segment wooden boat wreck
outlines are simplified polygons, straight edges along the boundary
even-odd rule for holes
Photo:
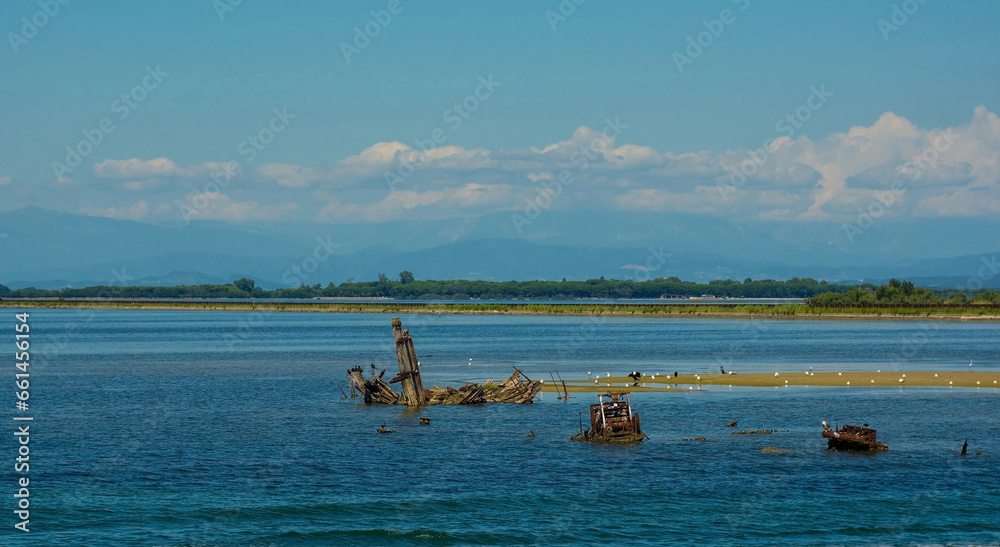
[[[392,324],[395,341],[399,374],[386,381],[384,377],[385,370],[375,374],[376,367],[372,363],[371,380],[365,378],[363,367],[357,366],[347,371],[352,394],[358,392],[367,404],[404,404],[410,406],[418,406],[444,404],[466,404],[507,403],[526,404],[531,403],[541,390],[542,382],[529,380],[517,367],[508,379],[498,383],[489,380],[483,385],[471,383],[456,389],[450,387],[442,388],[435,386],[431,389],[424,389],[420,373],[420,364],[417,358],[412,339],[407,330],[402,329],[400,318],[393,318]],[[395,383],[401,383],[402,393],[398,392],[391,386]]]
[[[839,429],[831,429],[828,423],[823,420],[822,424],[824,429],[822,433],[823,437],[828,439],[828,450],[862,452],[873,452],[885,450],[889,447],[885,444],[877,441],[877,432],[866,424],[862,427],[846,425]]]
[[[648,437],[641,431],[640,426],[639,416],[632,412],[629,393],[615,393],[607,392],[598,396],[599,402],[590,406],[591,428],[581,432],[570,439],[577,441],[625,444],[638,443]],[[605,401],[606,396],[609,400]]]

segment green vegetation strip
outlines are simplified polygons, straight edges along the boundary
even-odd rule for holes
[[[785,319],[913,319],[967,321],[1000,321],[1000,308],[847,308],[812,307],[806,304],[716,306],[710,305],[644,305],[566,304],[439,303],[416,307],[411,305],[391,303],[321,303],[314,301],[299,303],[275,302],[169,302],[59,301],[9,300],[0,301],[0,307],[12,308],[91,309],[253,311],[420,314],[475,314],[588,316],[592,315],[662,317],[699,317]]]
[[[411,305],[391,303],[361,303],[339,302],[319,303],[312,300],[303,303],[291,302],[132,302],[8,300],[2,300],[0,307],[12,308],[167,310],[262,311],[353,313],[435,314],[524,315],[599,315],[633,317],[706,317],[772,319],[918,319],[948,321],[1000,321],[1000,308],[833,308],[813,307],[806,304],[781,304],[772,306],[755,304],[728,307],[707,305],[655,306],[640,306],[593,304],[434,304],[417,307]]]

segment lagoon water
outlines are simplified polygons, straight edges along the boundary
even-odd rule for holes
[[[389,315],[369,314],[31,310],[31,533],[17,532],[9,510],[0,537],[2,545],[286,545],[625,544],[910,545],[947,544],[1000,545],[1000,390],[931,388],[710,388],[684,393],[635,394],[631,401],[651,439],[631,448],[569,443],[594,395],[574,394],[565,402],[548,392],[534,405],[425,408],[369,407],[345,397],[347,368],[374,363],[392,376],[395,362]],[[402,315],[414,339],[426,386],[506,379],[515,364],[531,378],[585,378],[589,373],[715,373],[720,366],[733,371],[944,370],[967,369],[1000,370],[1000,324],[892,322]],[[871,424],[891,450],[870,457],[826,452],[819,422]],[[10,509],[17,474],[11,473],[17,446],[9,433],[0,446],[6,460],[3,485]],[[723,424],[739,419],[739,429],[775,429],[772,435],[735,435]],[[397,434],[375,434],[382,422]],[[956,456],[966,438],[970,455]],[[788,451],[762,452],[767,445]]]

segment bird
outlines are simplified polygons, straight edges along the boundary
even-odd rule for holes
[[[899,383],[903,383],[905,382],[904,378],[900,378],[899,381]]]
[[[824,430],[829,430],[830,426],[825,420],[821,422],[823,426]]]
[[[849,381],[845,384],[850,385],[850,381]]]
[[[970,362],[968,366],[969,367],[969,371],[971,372],[973,363],[974,362],[970,360]]]
[[[842,376],[842,372],[838,372],[838,376]]]
[[[779,373],[777,372],[775,372],[774,376],[777,377],[779,377]]]
[[[606,377],[610,378],[611,376],[610,372],[607,372]]]
[[[470,358],[468,364],[468,366],[472,366],[473,362],[473,360],[474,359]]]
[[[590,378],[592,373],[591,371],[588,371],[588,378]]]
[[[599,381],[598,379],[594,379],[594,381],[595,385],[599,385]]]

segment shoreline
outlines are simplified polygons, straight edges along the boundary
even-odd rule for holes
[[[888,371],[816,372],[812,373],[798,372],[719,374],[685,374],[676,376],[659,375],[654,379],[644,375],[638,385],[634,387],[632,379],[626,376],[605,378],[587,379],[566,380],[566,391],[600,393],[609,391],[618,392],[685,392],[700,390],[702,386],[776,387],[787,386],[848,387],[896,387],[901,388],[924,387],[981,388],[1000,389],[1000,372],[964,371]],[[562,384],[544,382],[542,392],[563,392]]]
[[[660,309],[646,308],[637,311],[599,304],[561,305],[565,309],[557,309],[551,305],[539,304],[535,310],[506,304],[478,304],[462,303],[434,304],[423,307],[387,304],[327,303],[315,304],[251,302],[179,302],[175,304],[153,303],[73,301],[42,301],[2,300],[0,308],[55,309],[147,310],[170,311],[251,311],[325,313],[367,313],[402,314],[562,316],[753,319],[796,320],[877,320],[977,322],[1000,322],[1000,314],[988,309],[976,314],[959,309],[954,313],[942,313],[940,309],[931,309],[926,312],[896,313],[886,309],[873,309],[863,312],[853,309],[837,312],[828,308],[821,311],[805,311],[796,308],[752,311],[742,310],[711,309],[711,305],[664,306]]]

